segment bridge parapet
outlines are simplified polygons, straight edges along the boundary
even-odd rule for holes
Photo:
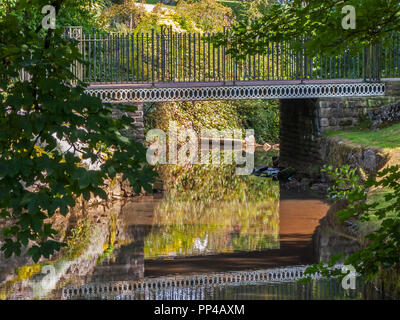
[[[354,53],[349,49],[335,56],[320,55],[307,56],[303,50],[296,51],[297,42],[304,42],[304,39],[293,39],[292,41],[268,42],[268,35],[255,41],[267,43],[265,52],[246,56],[245,60],[237,60],[229,52],[230,46],[215,46],[209,41],[210,33],[175,33],[169,28],[165,28],[160,32],[128,34],[93,32],[88,34],[82,32],[80,27],[68,27],[65,35],[78,41],[80,50],[87,64],[76,68],[77,76],[86,83],[116,83],[149,84],[219,82],[224,84],[228,82],[247,81],[324,80],[347,79],[379,80],[385,78],[400,78],[400,57],[398,53],[400,42],[399,34],[393,33],[390,37],[389,45],[378,44],[364,49],[359,53]]]

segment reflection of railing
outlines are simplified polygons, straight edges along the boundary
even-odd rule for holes
[[[307,266],[295,266],[291,267],[262,270],[220,273],[210,274],[179,276],[152,278],[146,278],[142,281],[134,282],[97,283],[90,284],[78,287],[64,287],[62,291],[62,299],[89,298],[93,298],[122,296],[133,297],[145,294],[152,296],[159,295],[164,292],[178,288],[184,289],[187,288],[202,288],[206,290],[213,288],[225,286],[238,286],[255,285],[272,283],[293,282],[307,277],[304,273]],[[312,279],[322,279],[320,274],[312,275]]]
[[[291,41],[268,42],[264,54],[247,55],[244,60],[236,61],[228,51],[229,47],[216,47],[206,39],[213,34],[205,33],[175,33],[170,29],[163,29],[161,33],[152,33],[121,34],[117,33],[109,34],[94,32],[90,34],[83,34],[80,28],[71,29],[66,34],[79,41],[80,50],[88,64],[84,66],[76,66],[76,75],[84,81],[92,83],[153,83],[212,82],[261,81],[339,79],[367,79],[376,80],[382,78],[400,78],[399,34],[392,33],[390,45],[384,47],[380,44],[366,48],[361,53],[353,54],[348,50],[334,57],[329,57],[321,55],[310,57],[305,55],[304,50],[298,52],[294,50],[295,44],[301,39],[295,39]],[[265,42],[268,36],[266,36],[255,41]]]

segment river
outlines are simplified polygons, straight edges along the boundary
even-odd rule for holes
[[[168,180],[166,184],[167,192],[135,198],[124,202],[119,211],[105,229],[91,235],[90,243],[84,252],[72,258],[59,258],[53,262],[32,266],[19,267],[18,277],[12,278],[0,285],[0,299],[160,299],[318,299],[379,299],[378,293],[359,279],[355,290],[344,290],[338,280],[315,277],[308,283],[298,283],[299,279],[304,277],[305,267],[315,262],[312,238],[320,219],[326,215],[329,207],[322,197],[306,191],[290,191],[280,187],[280,183],[269,178],[255,177],[237,178],[214,172],[207,176],[202,172],[191,172],[183,183],[182,174],[175,172],[169,183],[176,184],[178,179],[185,186],[190,185],[194,176],[202,181],[195,184],[185,192],[168,192]],[[19,270],[30,270],[27,276],[22,277]]]

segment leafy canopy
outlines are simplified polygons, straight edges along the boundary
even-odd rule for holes
[[[85,84],[74,78],[70,67],[75,60],[84,63],[77,47],[77,43],[62,36],[63,28],[44,30],[15,14],[8,14],[0,17],[0,219],[5,220],[7,226],[2,231],[5,240],[1,249],[7,257],[21,254],[21,248],[30,245],[28,253],[36,262],[41,256],[48,257],[64,245],[54,240],[56,232],[45,220],[56,213],[67,214],[69,209],[75,205],[76,198],[82,195],[87,201],[92,194],[104,198],[108,197],[102,188],[107,178],[114,178],[118,172],[131,183],[135,192],[139,193],[142,188],[151,192],[150,182],[155,174],[152,168],[146,164],[145,150],[144,146],[121,135],[120,130],[131,127],[131,119],[124,117],[117,119],[111,118],[112,106],[84,93]],[[22,0],[13,8],[23,15],[36,11],[49,2],[45,0],[30,1]],[[18,74],[24,69],[30,76],[30,80],[22,80]],[[58,11],[64,1],[59,0],[52,3]],[[62,144],[69,146],[68,150],[62,151]],[[97,168],[89,164],[99,164]]]
[[[400,31],[400,4],[398,0],[297,0],[293,0],[281,5],[277,0],[270,4],[273,1],[265,1],[266,5],[260,7],[260,13],[250,12],[249,16],[254,18],[241,21],[226,34],[219,33],[213,40],[216,45],[227,45],[231,47],[230,52],[237,57],[242,57],[246,54],[261,53],[266,50],[269,41],[291,41],[301,38],[308,39],[304,45],[304,49],[310,54],[322,53],[334,55],[350,48],[357,52],[363,47],[376,43],[383,39],[386,39],[391,32]],[[355,6],[356,16],[356,29],[342,29],[342,20],[347,15],[342,13],[342,8],[347,5]],[[300,50],[301,46],[299,40],[295,49]]]

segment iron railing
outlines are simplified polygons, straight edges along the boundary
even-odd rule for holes
[[[400,78],[400,41],[398,33],[392,33],[390,40],[390,46],[380,44],[365,48],[361,53],[353,54],[347,49],[343,54],[332,57],[320,55],[310,57],[305,55],[303,50],[299,52],[294,49],[295,41],[304,41],[299,40],[276,42],[270,42],[263,54],[247,55],[245,59],[238,61],[228,53],[227,47],[216,47],[206,39],[213,34],[207,33],[175,33],[170,29],[165,29],[160,33],[149,33],[123,34],[117,33],[107,34],[94,31],[90,34],[79,33],[79,37],[73,35],[79,42],[79,47],[87,65],[75,65],[73,69],[78,78],[89,83],[146,83],[151,84],[166,83],[208,82],[233,83],[240,81],[260,81],[339,79],[354,79],[377,80],[384,78]]]

